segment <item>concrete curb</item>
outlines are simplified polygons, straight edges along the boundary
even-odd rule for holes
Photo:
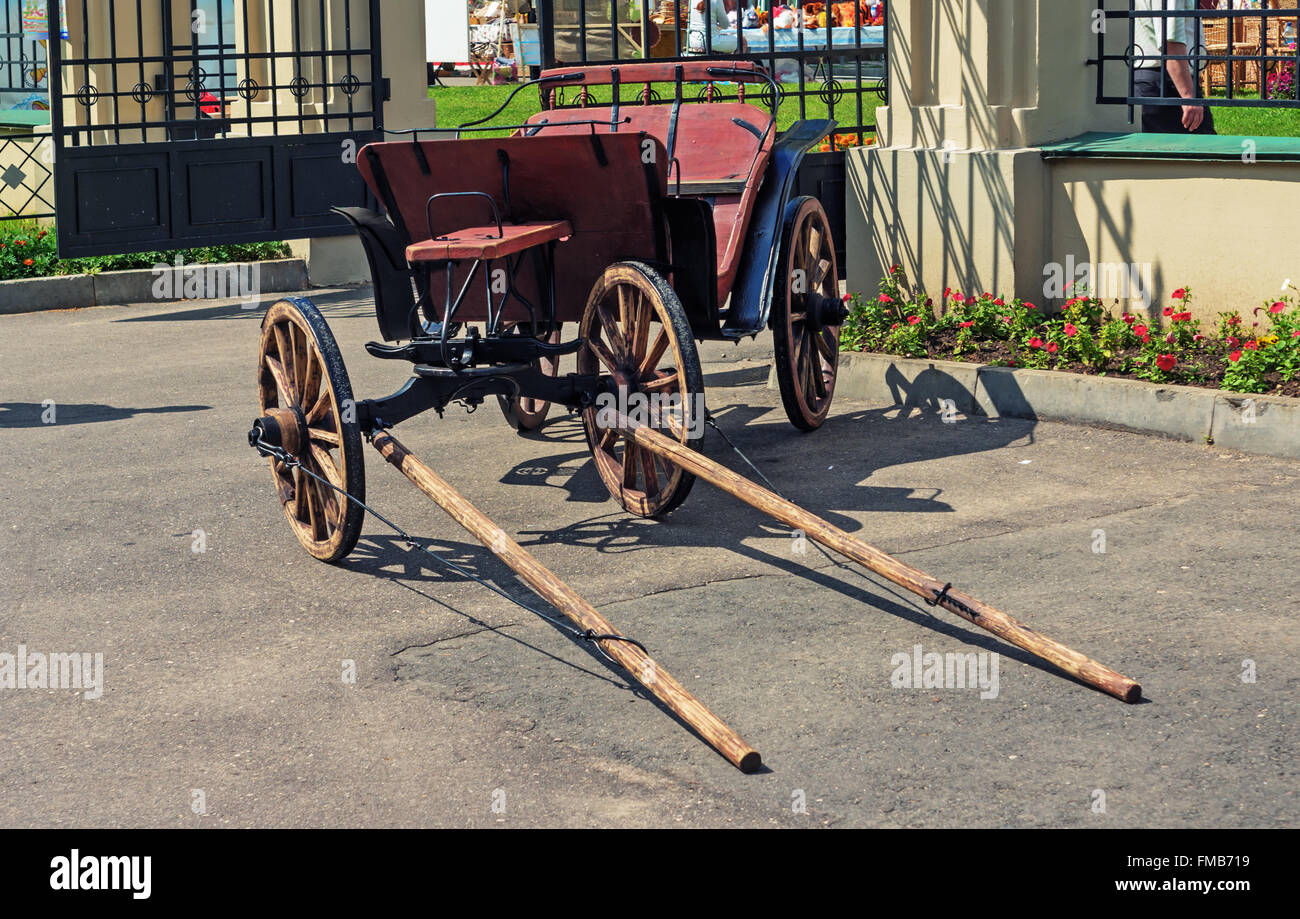
[[[1008,417],[1106,426],[1289,459],[1300,459],[1300,398],[1237,394],[1213,390],[1054,371],[1004,368],[963,362],[904,358],[872,353],[843,353],[835,393],[839,397],[939,412],[945,407],[942,400],[951,400],[957,412],[971,416]],[[768,385],[776,386],[774,375]]]
[[[0,281],[0,314],[14,314],[50,310],[80,308],[185,299],[186,273],[189,269],[213,269],[214,273],[240,272],[239,277],[246,277],[250,267],[258,270],[258,294],[300,291],[309,287],[305,259],[291,258],[248,263],[230,263],[218,265],[187,265],[180,268],[172,267],[160,273],[150,269]],[[154,295],[160,284],[167,295],[162,297]],[[236,299],[239,295],[237,288],[231,297]]]

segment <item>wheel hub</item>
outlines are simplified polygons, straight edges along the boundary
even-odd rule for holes
[[[288,409],[278,408],[268,409],[265,414],[255,420],[249,434],[250,445],[257,447],[259,443],[279,448],[292,455],[298,456],[309,442],[308,426],[304,415],[297,407]]]
[[[806,295],[806,309],[809,325],[818,331],[830,327],[837,327],[843,324],[850,312],[844,302],[838,299],[825,297],[815,292],[811,292]]]

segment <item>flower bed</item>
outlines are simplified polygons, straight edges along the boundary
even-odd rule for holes
[[[148,252],[64,260],[58,257],[53,228],[40,226],[28,221],[0,221],[0,281],[18,279],[136,269],[148,269],[160,264],[173,265],[178,254],[185,264],[221,264],[285,258],[291,254],[288,245],[282,242],[242,244],[163,252]]]
[[[1282,300],[1266,303],[1244,317],[1237,311],[1221,313],[1215,329],[1208,334],[1188,310],[1191,290],[1179,289],[1162,312],[1167,324],[1126,313],[1115,316],[1100,300],[1083,293],[1069,300],[1059,314],[1048,316],[1032,302],[947,290],[937,311],[933,299],[909,287],[900,267],[894,266],[881,284],[879,297],[846,296],[851,312],[841,331],[841,345],[844,350],[876,351],[907,357],[963,360],[1000,366],[1059,370],[1229,390],[1300,397],[1300,302],[1289,292]]]

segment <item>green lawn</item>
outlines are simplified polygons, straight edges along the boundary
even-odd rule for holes
[[[502,85],[434,87],[429,90],[430,97],[436,100],[438,127],[451,127],[486,116],[504,101],[514,87]],[[1300,109],[1216,107],[1213,114],[1219,134],[1233,135],[1300,137]],[[519,124],[540,109],[536,89],[529,88],[520,92],[508,109],[495,119],[494,123]],[[785,130],[800,117],[798,99],[785,98],[778,113],[778,130]],[[837,119],[842,125],[856,121],[856,102],[847,92],[837,106]],[[828,118],[828,106],[822,98],[814,96],[805,100],[805,118]],[[881,103],[873,90],[863,94],[863,119],[866,124],[874,123],[874,109]],[[639,87],[625,86],[620,93],[623,99],[633,103],[638,97]],[[665,99],[672,94],[672,84],[656,84],[655,89]],[[594,89],[598,99],[607,103],[610,97],[608,86]],[[686,88],[688,99],[701,90],[697,85]],[[809,90],[821,90],[822,83],[808,83]]]
[[[1230,135],[1291,137],[1300,137],[1300,109],[1289,108],[1215,107],[1213,112],[1216,128],[1219,134]],[[1238,93],[1239,98],[1258,98],[1258,94]]]
[[[455,86],[430,88],[429,96],[436,101],[437,127],[454,127],[486,116],[503,103],[514,87],[507,85],[494,86]],[[492,120],[494,124],[519,124],[540,110],[539,98],[535,87],[520,92],[506,110]],[[782,131],[801,118],[798,98],[785,97],[778,111],[777,130]],[[842,124],[857,123],[856,100],[846,91],[835,106],[835,119]],[[810,95],[804,99],[804,118],[814,119],[829,117],[826,99]],[[863,123],[873,124],[875,107],[882,104],[873,90],[863,93]],[[623,86],[620,92],[620,98],[629,103],[638,102],[641,86]],[[611,87],[600,86],[592,88],[598,103],[608,104],[611,97]],[[673,83],[654,84],[653,88],[663,99],[672,98]],[[704,89],[701,85],[688,85],[685,91],[685,98],[693,98]],[[821,92],[823,84],[810,82],[806,85],[810,92]],[[734,92],[734,87],[728,86],[720,90],[729,94]],[[760,102],[758,93],[751,93],[749,99]],[[568,98],[573,98],[574,90],[570,87]]]

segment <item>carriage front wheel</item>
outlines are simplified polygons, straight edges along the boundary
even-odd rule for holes
[[[270,463],[276,495],[298,540],[311,555],[326,562],[336,562],[353,550],[361,531],[365,511],[353,502],[305,473],[305,469],[364,501],[364,467],[363,446],[348,376],[336,341],[320,312],[309,300],[293,298],[274,303],[263,320],[258,367],[259,406],[263,420],[276,426],[278,445],[303,467],[298,469],[272,456]]]
[[[650,266],[631,261],[612,264],[593,286],[578,332],[585,343],[577,355],[579,374],[599,373],[612,378],[617,394],[583,410],[584,427],[598,473],[612,496],[630,513],[643,517],[662,517],[682,503],[693,484],[695,476],[628,441],[613,424],[613,411],[621,412],[696,450],[703,444],[705,416],[703,374],[684,306],[668,282]]]
[[[788,204],[773,300],[772,319],[776,371],[784,409],[790,422],[802,431],[812,431],[824,424],[832,402],[838,366],[840,326],[843,314],[834,244],[826,214],[816,197],[800,197]]]

